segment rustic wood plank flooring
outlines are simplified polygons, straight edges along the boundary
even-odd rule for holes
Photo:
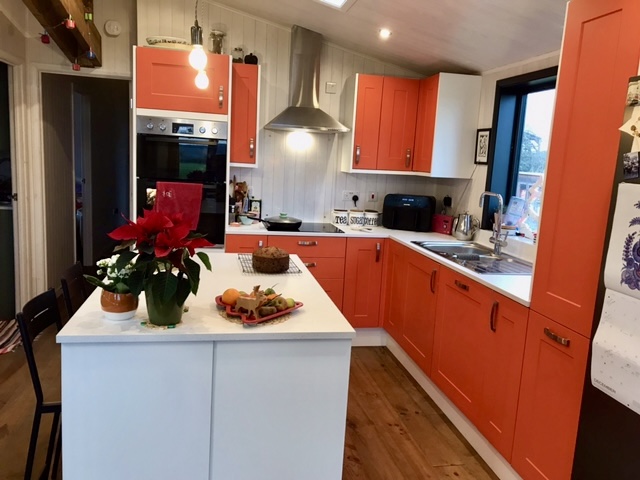
[[[387,480],[432,479],[483,480],[497,478],[385,347],[359,347],[353,349],[346,435],[343,480]],[[35,401],[24,353],[20,347],[13,353],[0,356],[0,480],[22,480]],[[55,342],[55,332],[50,328],[36,343],[36,354],[42,365],[41,376],[49,399],[60,399],[60,348]],[[50,423],[50,415],[44,415],[33,478],[36,478],[43,466]]]

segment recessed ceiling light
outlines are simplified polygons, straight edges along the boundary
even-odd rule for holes
[[[381,39],[386,40],[390,37],[392,33],[389,29],[385,28],[381,28],[379,32],[379,35]]]
[[[335,8],[342,8],[347,1],[348,0],[317,0],[321,2]]]

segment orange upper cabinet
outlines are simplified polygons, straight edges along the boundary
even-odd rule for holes
[[[640,56],[640,43],[635,32],[640,18],[637,0],[569,1],[564,38],[549,156],[543,205],[552,207],[543,210],[530,308],[590,338],[596,299],[620,135],[617,127],[623,120],[628,79],[636,73]],[[576,199],[588,196],[588,234],[580,235],[586,225],[584,217],[576,214]]]
[[[477,76],[442,73],[422,80],[383,76],[357,74],[346,82],[342,97],[342,122],[353,130],[340,136],[342,161],[341,170],[345,172],[392,173],[449,178],[468,178],[473,168],[473,157],[479,107],[481,77]]]
[[[231,133],[229,142],[230,148],[230,160],[232,164],[247,165],[256,165],[258,122],[258,111],[260,67],[257,65],[234,63],[232,67]]]
[[[383,77],[379,76],[358,74],[355,78],[357,83],[356,90],[357,95],[355,117],[355,126],[350,133],[354,138],[351,158],[353,169],[376,169],[378,153],[378,143],[380,127],[380,117],[382,105],[383,87]]]
[[[195,77],[197,73],[188,63],[189,51],[164,49],[152,47],[136,47],[136,108],[218,114],[228,115],[228,102],[229,82],[231,57],[227,55],[208,54],[206,72],[209,79],[209,86],[205,89],[200,89],[195,86]]]
[[[383,91],[378,150],[377,170],[411,171],[412,167],[413,154],[419,87],[419,80],[394,77],[384,77],[383,86]]]

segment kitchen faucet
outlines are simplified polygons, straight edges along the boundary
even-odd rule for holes
[[[486,196],[494,197],[498,199],[498,210],[494,215],[493,235],[491,236],[489,241],[494,244],[494,254],[499,256],[501,253],[501,248],[507,245],[506,237],[509,232],[505,232],[504,239],[501,239],[502,233],[501,229],[503,218],[503,198],[501,194],[496,193],[489,191],[484,191],[480,197],[479,206],[483,207],[485,195]]]

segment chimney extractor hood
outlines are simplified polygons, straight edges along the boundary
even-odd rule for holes
[[[294,24],[292,28],[290,63],[290,97],[289,106],[266,125],[264,129],[284,131],[304,131],[314,133],[326,133],[330,134],[348,132],[349,129],[320,109],[318,100],[319,84],[320,55],[322,46],[322,35]]]

